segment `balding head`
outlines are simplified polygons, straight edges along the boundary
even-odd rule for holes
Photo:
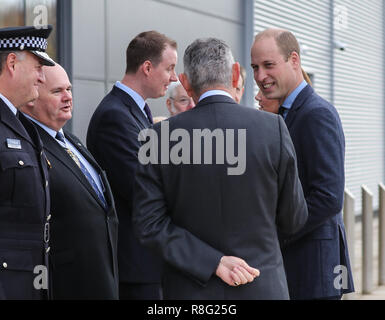
[[[39,85],[39,97],[32,103],[21,110],[37,120],[55,131],[59,131],[72,116],[72,87],[66,72],[60,65],[57,64],[53,67],[43,67],[44,75],[45,73],[46,82]]]
[[[274,39],[280,51],[286,61],[287,61],[292,52],[296,52],[300,57],[300,47],[298,42],[294,35],[289,31],[284,29],[274,28],[269,28],[257,34],[254,42],[256,42],[263,38],[269,38],[269,37]]]

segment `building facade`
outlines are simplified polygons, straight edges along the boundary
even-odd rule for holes
[[[311,76],[314,88],[320,95],[335,105],[341,117],[346,139],[346,186],[355,197],[356,210],[358,214],[361,206],[361,185],[366,184],[374,196],[374,208],[378,207],[377,183],[385,181],[384,173],[384,126],[385,122],[384,103],[384,4],[382,0],[361,1],[355,0],[198,0],[0,0],[0,26],[32,24],[41,13],[36,6],[47,6],[48,23],[53,23],[57,30],[50,43],[50,52],[67,70],[73,81],[74,106],[73,119],[69,125],[70,129],[84,141],[89,121],[94,109],[116,81],[122,79],[125,68],[125,50],[130,40],[138,33],[148,30],[156,30],[176,40],[178,44],[178,73],[183,71],[182,62],[183,53],[188,44],[198,37],[217,37],[226,41],[231,47],[235,57],[247,70],[246,88],[243,103],[251,107],[257,107],[254,98],[257,91],[250,65],[250,48],[255,34],[268,27],[279,27],[291,30],[300,41],[303,67]],[[148,101],[154,115],[168,115],[164,98]]]

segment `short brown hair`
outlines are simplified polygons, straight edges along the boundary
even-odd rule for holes
[[[275,40],[278,47],[285,59],[286,62],[290,56],[292,52],[296,52],[300,57],[300,47],[298,42],[295,36],[288,30],[280,29],[269,28],[259,33],[255,38],[256,41],[264,37],[273,37]]]
[[[175,41],[156,31],[146,31],[148,32],[143,32],[137,35],[129,44],[126,51],[126,74],[135,73],[138,69],[140,65],[147,60],[151,61],[155,66],[159,64],[161,60],[163,52],[167,45],[171,46],[172,48],[177,49],[177,45]]]

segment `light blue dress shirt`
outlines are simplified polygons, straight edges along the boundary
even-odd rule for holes
[[[304,79],[297,87],[285,100],[282,105],[284,108],[285,106],[285,110],[283,114],[283,118],[286,119],[286,117],[294,102],[299,93],[307,86],[307,83]]]
[[[137,92],[125,85],[119,81],[118,80],[115,84],[115,86],[124,91],[131,96],[131,97],[136,103],[142,112],[145,116],[147,119],[147,115],[145,111],[144,112],[145,103],[146,103],[142,97]]]
[[[230,97],[232,100],[233,98],[228,92],[221,90],[210,90],[208,91],[207,91],[201,95],[198,102],[199,102],[203,99],[210,96],[217,95],[224,95]]]
[[[14,115],[16,116],[17,110],[17,108],[4,96],[0,93],[0,99],[2,99],[4,103],[8,106]]]

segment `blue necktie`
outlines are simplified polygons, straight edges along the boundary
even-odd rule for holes
[[[81,170],[93,188],[99,198],[103,204],[104,208],[107,208],[106,202],[104,196],[103,196],[91,175],[87,169],[82,163],[76,155],[68,147],[64,147],[65,150],[70,156]],[[61,132],[57,132],[56,137],[56,139],[66,144],[64,137],[64,136]]]
[[[278,114],[282,116],[284,118],[285,118],[284,115],[286,108],[282,106],[280,106],[278,112]]]
[[[146,102],[144,109],[145,112],[147,116],[150,123],[153,124],[153,120],[150,108],[149,107]]]

